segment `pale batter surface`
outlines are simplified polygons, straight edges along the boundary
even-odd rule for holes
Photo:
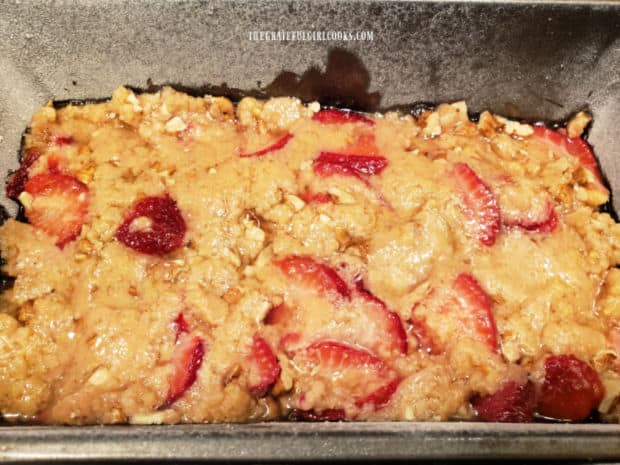
[[[485,112],[473,123],[463,102],[440,106],[417,119],[395,113],[366,115],[329,110],[291,98],[245,99],[235,106],[225,98],[196,98],[168,89],[141,96],[119,87],[110,102],[54,109],[50,104],[34,114],[21,169],[9,178],[8,194],[21,201],[30,224],[9,220],[0,227],[0,246],[5,272],[16,280],[0,297],[0,411],[4,416],[53,423],[123,423],[238,422],[278,419],[417,420],[480,419],[491,421],[531,421],[536,415],[579,422],[598,410],[607,421],[618,421],[620,388],[620,226],[598,208],[609,199],[588,145],[579,137],[590,120],[580,113],[561,132],[512,122]]]

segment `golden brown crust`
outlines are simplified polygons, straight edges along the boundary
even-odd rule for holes
[[[609,332],[620,325],[620,226],[595,206],[606,199],[589,181],[580,183],[580,165],[534,137],[532,127],[483,112],[477,124],[469,120],[464,102],[441,106],[417,119],[396,114],[372,115],[375,148],[389,163],[379,176],[317,176],[312,163],[321,151],[345,151],[366,134],[363,124],[330,125],[311,120],[320,107],[287,97],[263,101],[245,98],[236,107],[220,97],[194,98],[167,88],[154,94],[137,94],[119,87],[109,102],[55,110],[49,105],[35,113],[25,147],[42,153],[30,170],[30,178],[47,170],[52,156],[60,159],[61,168],[89,187],[90,205],[79,236],[61,249],[41,229],[9,219],[0,229],[0,244],[5,272],[17,279],[0,301],[0,411],[55,423],[103,423],[241,422],[284,416],[300,394],[294,358],[277,344],[284,330],[262,323],[269,310],[292,298],[291,283],[273,261],[291,255],[310,256],[337,269],[349,284],[360,274],[369,290],[395,312],[407,328],[413,310],[433,328],[442,353],[428,356],[412,332],[408,332],[409,353],[388,362],[403,380],[385,408],[361,409],[356,419],[440,420],[471,417],[470,396],[494,392],[511,370],[531,370],[548,354],[571,353],[595,366],[607,389],[602,408],[614,421],[620,387],[615,348],[609,346]],[[183,247],[163,256],[139,254],[114,237],[128,210],[141,198],[164,195],[174,198],[188,227]],[[458,331],[458,322],[438,316],[431,297],[450,288],[458,273],[472,273],[490,298],[501,344],[499,353]],[[498,200],[503,223],[492,247],[481,244],[469,227],[462,200],[449,174],[456,163],[467,163]],[[207,348],[195,382],[169,409],[160,409],[168,394],[175,337],[173,322],[181,311]],[[261,333],[276,352],[282,372],[272,392],[262,399],[248,390],[247,359],[254,334]],[[304,330],[329,337],[325,298],[311,293],[300,300],[310,316]],[[525,213],[541,214],[549,201],[557,215],[558,225],[549,234],[512,226]],[[289,133],[293,136],[283,148],[266,156],[243,158]],[[342,321],[355,323],[355,300],[342,306]],[[56,134],[71,135],[72,143],[60,146],[53,142]],[[313,203],[307,194],[324,193],[330,201]],[[578,119],[568,130],[581,134],[586,120]]]

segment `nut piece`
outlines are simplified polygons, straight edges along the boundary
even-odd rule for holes
[[[336,198],[338,204],[355,204],[355,199],[352,195],[345,191],[339,188],[335,187],[330,187],[327,192]]]
[[[567,128],[568,136],[572,138],[579,137],[582,135],[585,129],[591,122],[591,117],[586,113],[582,111],[576,114],[568,123]]]
[[[477,125],[480,132],[483,136],[488,137],[492,137],[496,132],[502,125],[502,124],[496,116],[487,111],[483,111],[480,116]]]
[[[180,132],[186,129],[187,128],[187,124],[183,121],[183,119],[178,116],[175,116],[166,123],[165,128],[167,132],[173,133]]]
[[[98,368],[90,377],[88,380],[88,383],[96,386],[100,386],[104,385],[110,381],[111,377],[109,371],[105,368]]]
[[[147,414],[138,414],[134,415],[129,419],[129,423],[135,425],[147,425],[162,424],[165,420],[168,415],[165,411],[160,411]]]
[[[286,202],[290,204],[293,208],[295,211],[299,211],[304,208],[305,204],[305,202],[300,198],[294,195],[290,194],[286,194],[284,198],[285,198]]]
[[[441,135],[442,129],[440,123],[439,114],[436,112],[432,112],[426,117],[424,129],[422,131],[425,136],[432,138]]]
[[[521,137],[532,135],[534,131],[531,125],[527,124],[523,124],[516,121],[509,120],[505,118],[500,116],[496,116],[496,119],[504,125],[504,130],[507,134],[512,135],[523,136]]]
[[[30,209],[32,206],[33,199],[32,195],[25,191],[23,191],[18,197],[18,199],[26,210]]]

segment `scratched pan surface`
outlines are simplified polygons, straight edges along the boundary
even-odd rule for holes
[[[104,99],[120,84],[142,89],[168,83],[196,94],[208,92],[235,97],[248,93],[256,95],[296,95],[309,100],[367,110],[392,108],[415,109],[415,103],[466,99],[472,112],[488,109],[510,116],[531,120],[561,120],[580,109],[589,109],[595,118],[589,136],[613,191],[617,211],[620,185],[620,2],[611,2],[357,2],[163,2],[132,2],[87,0],[47,2],[21,0],[0,2],[0,174],[16,166],[21,136],[33,112],[47,101]],[[435,423],[297,424],[272,423],[249,425],[199,425],[164,427],[0,427],[0,461],[71,459],[127,459],[134,458],[275,460],[345,458],[476,459],[480,458],[607,459],[620,458],[620,425]],[[373,41],[250,41],[251,31],[371,31]],[[16,206],[2,197],[0,202],[14,215]]]

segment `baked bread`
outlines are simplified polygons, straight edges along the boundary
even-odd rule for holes
[[[50,103],[34,114],[20,169],[8,177],[7,195],[21,203],[28,223],[9,219],[0,228],[3,271],[15,280],[0,296],[0,410],[5,418],[69,424],[118,423],[242,422],[279,419],[316,420],[441,420],[532,421],[538,417],[581,422],[598,411],[606,421],[618,421],[620,326],[620,225],[600,209],[610,198],[590,148],[580,136],[590,119],[581,113],[560,130],[514,122],[484,111],[476,122],[469,119],[465,103],[443,104],[417,118],[396,113],[364,114],[306,105],[293,98],[244,99],[236,105],[220,97],[195,98],[169,89],[139,95],[120,87],[109,102],[55,109]]]

